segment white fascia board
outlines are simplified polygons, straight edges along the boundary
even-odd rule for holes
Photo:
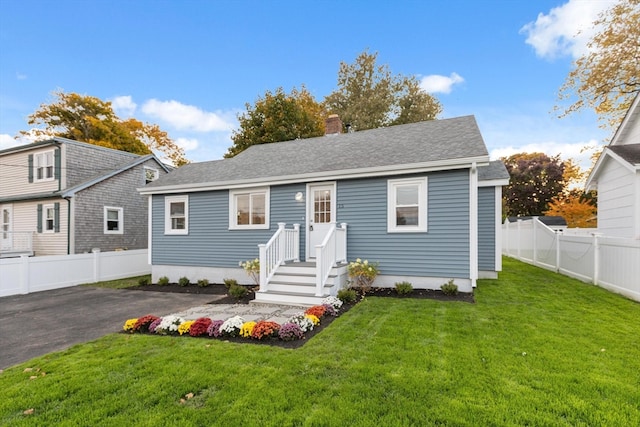
[[[505,186],[509,184],[509,179],[493,179],[491,180],[486,180],[478,181],[478,187],[488,187],[501,186]]]
[[[476,157],[446,160],[433,162],[366,168],[336,171],[329,171],[305,174],[277,177],[273,179],[265,178],[258,178],[247,180],[238,180],[214,183],[186,184],[149,188],[143,187],[136,189],[141,194],[159,194],[182,193],[219,190],[248,187],[260,185],[265,186],[281,185],[294,183],[320,181],[329,179],[333,180],[402,175],[438,171],[470,168],[474,162],[479,166],[485,166],[489,164],[488,156],[480,156]]]

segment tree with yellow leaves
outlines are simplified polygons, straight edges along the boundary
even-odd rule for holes
[[[588,107],[592,108],[599,116],[604,128],[616,129],[637,93],[640,92],[640,0],[621,0],[612,7],[600,14],[593,25],[600,29],[586,45],[590,51],[575,61],[575,67],[568,75],[559,92],[558,99],[562,101],[578,98],[567,107],[556,106],[556,110],[561,111],[560,118]]]

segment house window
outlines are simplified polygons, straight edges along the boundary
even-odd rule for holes
[[[54,179],[54,151],[52,150],[50,151],[34,154],[34,160],[33,164],[34,172],[34,181],[45,181]]]
[[[145,184],[147,184],[158,179],[159,175],[159,171],[156,169],[149,167],[144,166],[144,170]]]
[[[43,231],[47,233],[51,233],[55,232],[55,209],[54,205],[44,205],[43,208]]]
[[[104,234],[123,234],[123,208],[119,207],[110,207],[104,206]]]
[[[418,179],[400,179],[388,181],[388,232],[427,232],[427,178],[420,178]]]
[[[169,196],[165,198],[165,234],[188,234],[188,196]]]
[[[269,208],[270,204],[269,200],[270,188],[257,188],[255,189],[230,191],[230,199],[229,204],[230,208],[229,229],[269,229]]]

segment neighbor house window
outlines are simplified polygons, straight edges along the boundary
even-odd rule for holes
[[[239,190],[230,191],[230,198],[229,202],[230,210],[229,227],[232,229],[269,229],[269,188],[255,188],[257,189]]]
[[[104,206],[104,234],[123,234],[123,208],[119,207],[110,207]]]
[[[60,203],[57,202],[52,204],[37,204],[37,233],[56,233],[60,231]]]
[[[50,180],[54,179],[54,151],[52,150],[50,151],[34,154],[33,159],[34,177],[34,181],[43,181]]]
[[[147,184],[158,179],[159,175],[159,171],[156,169],[149,167],[144,166],[144,170],[145,184]]]
[[[188,196],[167,196],[165,199],[165,234],[188,234]]]
[[[388,232],[427,232],[427,178],[419,178],[417,179],[397,179],[388,181]]]

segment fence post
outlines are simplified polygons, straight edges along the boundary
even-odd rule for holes
[[[100,281],[99,278],[100,278],[99,263],[100,249],[98,248],[94,248],[92,249],[93,257],[93,282],[95,283]]]
[[[538,221],[538,217],[534,216],[532,220],[532,233],[533,265],[537,265],[537,237]]]
[[[518,260],[522,260],[521,255],[521,224],[522,220],[518,218],[517,223],[517,242],[516,240],[517,250],[516,252]]]
[[[25,254],[20,255],[21,262],[20,283],[21,294],[27,294],[30,292],[29,261],[29,256]]]
[[[593,233],[594,256],[594,263],[593,280],[593,284],[598,285],[599,275],[600,253],[599,243],[599,239],[598,241],[599,234],[595,233]]]
[[[563,234],[560,230],[555,230],[556,248],[556,272],[559,273],[560,271],[561,254],[560,249],[560,239]]]

